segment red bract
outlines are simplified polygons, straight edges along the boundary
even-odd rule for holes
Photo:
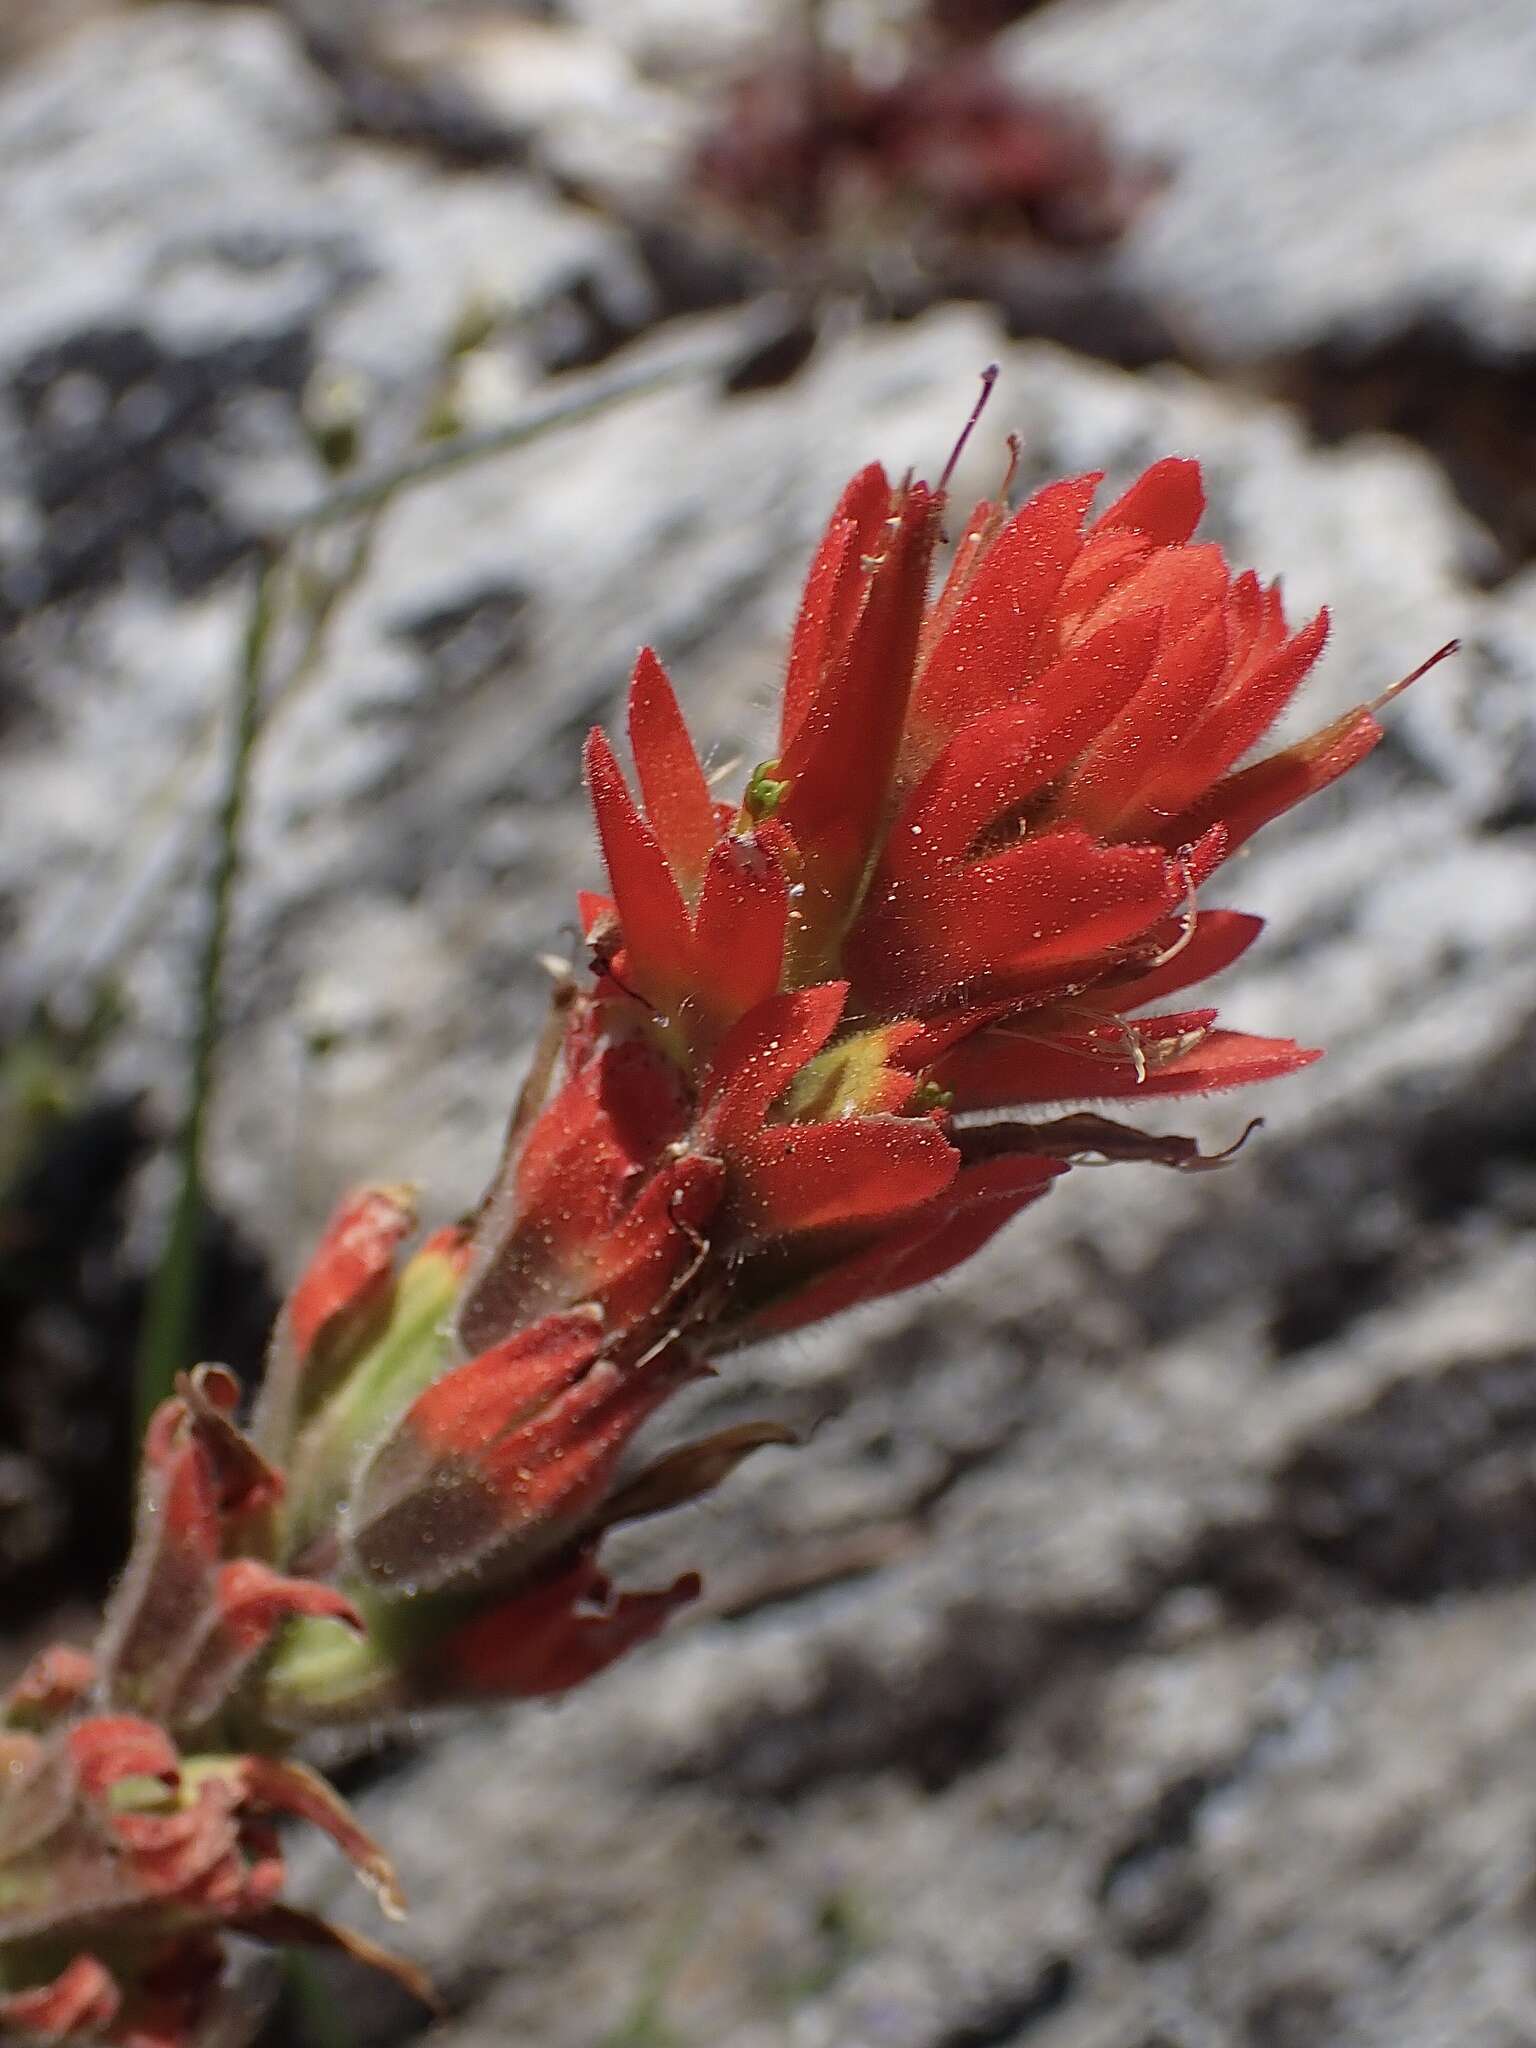
[[[365,1464],[354,1489],[349,1513],[351,1552],[364,1578],[385,1589],[397,1583],[428,1592],[471,1574],[521,1575],[578,1536],[610,1490],[619,1460],[639,1426],[667,1395],[702,1369],[682,1347],[664,1347],[625,1362],[604,1355],[605,1333],[596,1314],[549,1317],[451,1371],[422,1394]]]
[[[415,1207],[409,1190],[401,1186],[357,1190],[340,1204],[287,1303],[270,1347],[255,1427],[257,1440],[281,1446],[387,1321],[395,1293],[394,1254],[415,1223]]]
[[[446,1636],[437,1650],[446,1697],[536,1697],[561,1693],[589,1679],[632,1648],[656,1634],[672,1613],[698,1596],[700,1582],[695,1574],[684,1574],[668,1590],[615,1594],[589,1553],[584,1553],[564,1572],[467,1621]]]

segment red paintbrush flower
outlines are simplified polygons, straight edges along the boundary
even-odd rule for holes
[[[259,1719],[285,1731],[483,1692],[558,1692],[654,1630],[695,1584],[613,1596],[597,1558],[609,1526],[700,1493],[778,1428],[725,1432],[630,1475],[636,1435],[674,1391],[709,1371],[703,1355],[929,1280],[969,1256],[1083,1153],[1200,1166],[1194,1146],[1080,1113],[1034,1121],[985,1119],[993,1111],[1124,1095],[1189,1093],[1290,1071],[1315,1056],[1293,1044],[1217,1031],[1210,1009],[1143,1012],[1235,959],[1258,933],[1255,918],[1194,908],[1195,892],[1243,838],[1359,759],[1379,734],[1368,708],[1250,768],[1241,765],[1316,660],[1326,620],[1289,631],[1276,594],[1191,539],[1203,502],[1193,464],[1161,462],[1089,525],[1093,477],[1051,486],[1013,516],[979,506],[936,596],[928,587],[944,493],[866,469],[845,492],[813,563],[790,649],[777,755],[753,772],[739,806],[715,802],[660,662],[642,653],[630,689],[637,801],[601,732],[588,742],[588,777],[613,895],[583,900],[595,979],[563,991],[494,1184],[469,1225],[439,1234],[394,1274],[411,1207],[399,1190],[366,1191],[343,1206],[284,1314],[257,1425],[262,1450],[285,1468],[281,1501],[260,1516],[249,1501],[275,1489],[224,1437],[223,1521],[271,1538],[257,1586],[196,1564],[208,1624],[165,1712],[238,1674],[266,1616],[283,1614],[283,1634],[250,1683]],[[173,1516],[145,1531],[141,1553],[165,1552]],[[132,1631],[108,1629],[114,1670]]]
[[[909,250],[930,243],[951,253],[984,236],[1072,251],[1112,244],[1164,180],[1160,168],[1120,159],[1091,115],[1064,101],[1021,91],[978,49],[956,47],[996,30],[1002,16],[985,26],[977,0],[965,7],[950,6],[954,19],[935,23],[950,49],[916,43],[909,63],[894,78],[868,78],[850,58],[824,49],[779,55],[736,80],[723,95],[722,117],[704,138],[694,161],[693,179],[700,196],[776,242],[787,234],[854,251],[867,263],[871,241],[882,231],[898,233]]]
[[[638,802],[601,731],[590,736],[586,770],[613,894],[582,899],[598,981],[568,1025],[566,1082],[531,1132],[501,1244],[482,1244],[469,1314],[482,1341],[512,1325],[482,1312],[509,1275],[555,1261],[559,1305],[582,1301],[592,1207],[675,1229],[650,1310],[675,1310],[679,1274],[716,1276],[710,1320],[778,1327],[929,1276],[968,1252],[1063,1168],[1037,1134],[1015,1127],[1011,1156],[955,1130],[954,1117],[1013,1106],[1210,1091],[1289,1073],[1317,1056],[1298,1045],[1220,1030],[1209,1008],[1143,1013],[1234,961],[1259,933],[1256,918],[1195,908],[1196,891],[1254,831],[1358,762],[1381,735],[1369,705],[1251,766],[1244,761],[1286,707],[1324,646],[1326,613],[1292,631],[1277,592],[1192,537],[1205,503],[1196,464],[1169,458],[1090,521],[1096,475],[1050,485],[1012,516],[986,502],[967,521],[941,589],[929,591],[944,492],[868,467],[846,489],[813,561],[789,651],[777,754],[754,771],[739,808],[715,803],[665,673],[649,649],[636,664],[628,705]],[[1187,1146],[1075,1119],[1075,1148],[1192,1164]],[[559,1147],[598,1170],[578,1205],[549,1181],[548,1223],[530,1190]],[[606,1184],[591,1119],[597,1100],[608,1124],[636,1140]],[[686,1171],[695,1197],[688,1217],[655,1190]]]
[[[0,2024],[7,2038],[110,2043],[116,2048],[190,2048],[223,2004],[223,1935],[341,1949],[386,1970],[418,1996],[430,1996],[420,1975],[364,1939],[281,1902],[284,1870],[273,1822],[284,1814],[315,1824],[334,1839],[396,1917],[403,1910],[390,1863],[321,1779],[300,1765],[258,1755],[183,1755],[162,1726],[131,1714],[71,1712],[37,1732],[2,1732],[16,1709],[35,1717],[40,1686],[34,1673],[0,1707],[0,1954],[11,1989],[0,1983]]]
[[[937,1045],[936,1025],[966,1036],[988,1010],[1038,1011],[1116,976],[1137,1001],[1225,965],[1257,927],[1216,926],[1177,980],[1164,972],[1190,893],[1253,829],[1349,767],[1379,736],[1368,709],[1252,771],[1230,773],[1283,709],[1323,645],[1326,615],[1288,634],[1276,590],[1229,574],[1217,548],[1187,544],[1203,502],[1194,464],[1164,461],[1083,532],[1096,477],[1051,486],[1008,521],[990,504],[973,514],[939,597],[926,593],[940,501],[922,484],[892,488],[878,467],[863,471],[846,492],[812,568],[791,649],[777,759],[758,771],[741,814],[700,848],[709,797],[658,664],[643,655],[632,690],[632,735],[646,812],[631,801],[598,734],[588,761],[622,940],[612,979],[697,1043],[727,1005],[742,1009],[780,984],[755,963],[781,955],[787,987],[846,977],[850,1019],[923,1019],[920,1059]],[[746,846],[759,855],[754,920],[744,941],[738,917],[718,937],[703,911],[698,878]]]

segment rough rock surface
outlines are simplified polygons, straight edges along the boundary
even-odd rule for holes
[[[794,385],[727,404],[703,386],[662,392],[401,501],[319,677],[274,715],[259,766],[213,1164],[217,1198],[281,1267],[348,1176],[416,1174],[447,1213],[483,1178],[573,883],[594,873],[575,777],[580,730],[612,709],[636,644],[656,643],[718,759],[755,755],[807,544],[855,462],[939,462],[989,356],[1004,364],[993,420],[1023,433],[1027,484],[1070,467],[1126,472],[1170,449],[1206,460],[1213,532],[1238,560],[1285,572],[1294,614],[1328,600],[1336,634],[1303,711],[1319,723],[1461,632],[1463,657],[1392,710],[1392,738],[1351,781],[1228,871],[1216,896],[1265,911],[1273,930],[1222,995],[1232,1021],[1326,1044],[1328,1061],[1249,1103],[1200,1105],[1193,1125],[1224,1139],[1257,1107],[1270,1125],[1224,1175],[1079,1172],[962,1280],[732,1365],[705,1402],[714,1415],[781,1413],[811,1432],[803,1450],[765,1454],[711,1504],[632,1540],[633,1573],[701,1563],[711,1582],[703,1614],[569,1704],[444,1730],[362,1795],[397,1850],[416,1908],[406,1936],[450,1996],[441,2048],[668,2043],[707,2048],[1516,2048],[1536,2037],[1536,1381],[1529,1248],[1536,1194],[1536,575],[1477,589],[1478,539],[1427,456],[1383,437],[1317,450],[1294,415],[1180,370],[1137,379],[1040,347],[1004,348],[983,316],[953,312],[830,345]],[[463,302],[485,284],[532,304],[567,261],[604,260],[601,229],[505,167],[448,170],[340,133],[338,108],[271,15],[171,6],[86,34],[0,90],[0,236],[14,257],[0,328],[6,746],[0,765],[1,1002],[81,979],[208,778],[195,750],[227,675],[244,600],[229,570],[254,528],[314,490],[294,405],[313,364],[338,358],[373,370],[392,418],[412,401]],[[194,897],[170,882],[119,971],[132,1007],[103,1079],[171,1108]],[[347,1986],[363,2041],[414,2039],[420,2019]],[[1447,68],[1464,10],[1382,2],[1371,17],[1434,30]],[[1278,56],[1263,59],[1277,127],[1320,119]],[[510,403],[530,374],[513,348],[487,405]],[[961,489],[992,481],[996,435],[982,434]],[[1042,38],[1094,11],[1066,0],[1037,17]],[[1281,264],[1279,215],[1251,216]]]
[[[1222,362],[1266,361],[1328,342],[1365,350],[1421,324],[1448,330],[1483,358],[1526,356],[1536,342],[1536,138],[1529,117],[1530,80],[1536,73],[1536,19],[1522,0],[1458,8],[1443,0],[1305,0],[1235,13],[1225,0],[1037,0],[999,49],[1022,86],[1085,100],[1127,150],[1165,161],[1173,177],[1164,199],[1104,270],[1127,294],[1155,306],[1185,350]],[[684,86],[787,45],[803,16],[800,0],[738,0],[703,8],[695,0],[579,0],[533,8],[514,0],[445,0],[425,11],[404,0],[282,0],[289,14],[317,35],[372,51],[386,73],[449,84],[485,115],[533,136],[572,172],[620,190],[652,174],[698,125]],[[846,0],[823,9],[826,36],[887,67],[924,0]]]
[[[1459,8],[1444,0],[1303,0],[1237,12],[1220,0],[1017,0],[1018,25],[995,44],[996,62],[1029,97],[1078,103],[1100,118],[1110,151],[1132,179],[1165,169],[1168,182],[1124,239],[1094,255],[987,237],[962,247],[827,244],[795,265],[887,304],[961,295],[997,304],[1013,334],[1042,334],[1134,366],[1172,356],[1262,386],[1300,406],[1325,439],[1386,426],[1425,444],[1492,537],[1483,573],[1497,576],[1536,552],[1536,232],[1536,133],[1527,111],[1536,62],[1536,18],[1522,0]],[[676,189],[728,75],[793,48],[804,19],[802,1],[570,0],[532,9],[507,0],[448,0],[427,10],[393,0],[282,0],[340,85],[355,122],[455,149],[515,144],[549,172],[599,199],[628,249],[577,271],[544,316],[549,359],[576,360],[606,347],[649,316],[729,295],[763,273],[764,256],[699,194]],[[911,30],[931,0],[838,0],[821,8],[824,34],[884,77],[923,45]]]
[[[1121,259],[1127,275],[1169,307],[1189,345],[1215,358],[1254,359],[1344,338],[1363,348],[1421,320],[1452,327],[1480,352],[1528,352],[1536,341],[1536,232],[1532,225],[1536,140],[1528,114],[1530,80],[1536,73],[1536,16],[1518,0],[1493,0],[1464,11],[1435,0],[1357,0],[1234,11],[1221,0],[1071,0],[1039,11],[1014,34],[1009,46],[1022,78],[1087,95],[1126,140],[1166,155],[1177,170],[1165,200]]]

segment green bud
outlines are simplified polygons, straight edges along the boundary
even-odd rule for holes
[[[369,381],[353,372],[331,366],[315,372],[303,394],[302,417],[313,450],[331,475],[342,475],[353,468],[362,452],[364,430],[373,394]]]
[[[387,1325],[299,1436],[291,1464],[286,1553],[292,1556],[335,1522],[362,1453],[382,1438],[415,1398],[443,1371],[453,1348],[452,1318],[465,1269],[466,1246],[457,1233],[443,1232],[423,1246],[400,1272]]]
[[[456,360],[474,352],[490,341],[506,316],[506,309],[493,295],[483,292],[473,292],[466,299],[460,309],[449,335],[445,354],[448,360]]]
[[[403,1647],[393,1640],[398,1624],[381,1603],[362,1595],[357,1602],[367,1625],[362,1635],[338,1622],[321,1618],[300,1618],[287,1625],[261,1673],[256,1691],[258,1715],[280,1729],[293,1730],[373,1719],[397,1705]]]
[[[745,818],[752,824],[756,824],[771,816],[777,811],[791,787],[790,780],[778,778],[776,772],[779,765],[775,759],[758,763],[749,781],[744,795],[742,808]]]

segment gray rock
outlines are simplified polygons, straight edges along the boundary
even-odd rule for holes
[[[999,59],[1025,90],[1081,101],[1100,114],[1112,143],[1132,158],[1167,164],[1172,180],[1117,251],[1088,263],[1025,259],[1014,281],[1000,251],[995,287],[1038,312],[1096,275],[1105,307],[1142,305],[1174,351],[1220,365],[1273,364],[1324,345],[1358,358],[1406,335],[1451,337],[1483,362],[1523,361],[1536,341],[1536,137],[1528,114],[1536,66],[1536,22],[1522,0],[1356,0],[1344,7],[1311,0],[1235,14],[1224,0],[1052,0],[1000,40]],[[704,126],[721,80],[770,51],[781,54],[803,19],[799,0],[566,0],[553,11],[485,0],[452,0],[424,11],[395,0],[287,0],[292,14],[332,40],[370,53],[385,75],[444,90],[534,142],[543,157],[622,207],[645,195],[644,210],[677,208],[666,189]],[[923,0],[845,0],[823,11],[823,34],[878,72],[899,61]]]
[[[510,319],[599,256],[604,234],[592,219],[499,172],[444,176],[406,156],[336,145],[337,107],[280,22],[266,11],[164,6],[81,37],[12,82],[0,107],[0,228],[9,256],[0,437],[8,457],[0,604],[13,612],[157,575],[184,594],[201,589],[236,557],[253,528],[293,503],[304,482],[294,406],[317,362],[371,379],[386,434],[435,362],[468,303],[491,301]]]
[[[1471,9],[1439,0],[1315,0],[1235,12],[1221,0],[1056,0],[1014,31],[1008,47],[1022,81],[1085,96],[1124,142],[1166,156],[1175,176],[1113,264],[1117,277],[1158,304],[1187,347],[1215,361],[1269,360],[1330,340],[1365,348],[1420,323],[1439,324],[1493,355],[1528,353],[1536,339],[1536,134],[1528,114],[1536,67],[1536,17],[1518,0],[1489,0]]]

